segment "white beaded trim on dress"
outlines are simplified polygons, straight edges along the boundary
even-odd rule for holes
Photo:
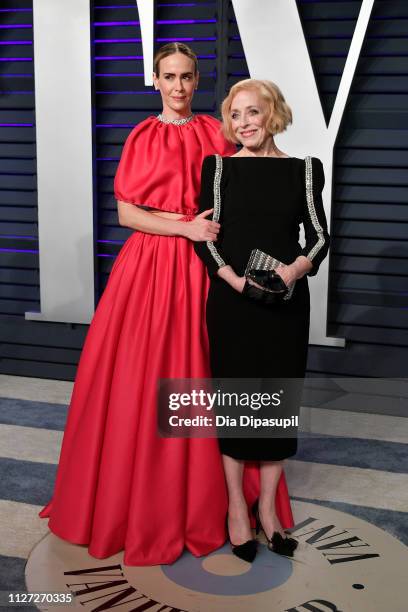
[[[305,158],[305,169],[306,193],[306,197],[309,215],[319,240],[317,242],[307,255],[307,256],[311,261],[319,251],[325,245],[324,232],[320,224],[317,215],[314,204],[313,187],[312,158],[309,156]]]
[[[214,183],[213,189],[214,191],[214,210],[212,219],[217,222],[219,221],[221,209],[221,202],[220,187],[222,175],[223,165],[223,161],[220,155],[216,154],[215,157],[216,166],[215,164]],[[225,266],[226,264],[218,252],[213,241],[207,241],[207,246],[211,253],[219,268]]]

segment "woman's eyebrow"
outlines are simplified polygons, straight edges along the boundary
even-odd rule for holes
[[[163,75],[168,76],[176,76],[175,73],[167,72],[163,72]],[[191,72],[184,72],[186,73],[182,73],[181,76],[191,76],[194,74]]]
[[[253,108],[258,110],[260,108],[255,105],[252,105],[245,107],[244,110],[248,110]],[[229,112],[239,112],[237,113],[241,112],[237,109],[231,108],[231,111]]]

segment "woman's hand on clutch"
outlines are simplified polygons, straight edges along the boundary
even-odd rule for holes
[[[182,225],[182,235],[187,238],[195,242],[212,241],[216,241],[220,230],[220,223],[206,219],[206,217],[213,213],[213,209],[209,209],[199,214],[193,220]]]
[[[312,268],[312,264],[310,260],[304,256],[300,256],[291,264],[278,266],[275,271],[282,279],[287,286],[289,286],[297,280],[301,278]]]
[[[298,273],[297,268],[294,261],[292,264],[286,265],[279,265],[275,270],[276,274],[278,274],[286,285],[289,286],[298,279]]]
[[[226,282],[234,289],[240,293],[243,291],[245,285],[246,279],[243,275],[243,277],[238,276],[230,265],[226,265],[219,268],[217,274],[221,278]]]
[[[234,288],[240,293],[242,293],[246,282],[246,278],[245,276],[241,277],[238,276]]]

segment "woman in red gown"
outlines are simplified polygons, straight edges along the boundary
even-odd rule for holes
[[[89,554],[97,558],[106,558],[124,549],[124,565],[150,565],[174,562],[186,548],[195,556],[206,555],[225,543],[226,490],[221,459],[216,439],[187,439],[159,438],[157,431],[156,402],[157,381],[161,378],[209,378],[208,344],[205,319],[205,306],[208,284],[205,268],[193,250],[193,241],[215,240],[219,225],[207,219],[212,210],[197,216],[202,160],[210,154],[231,155],[235,149],[221,135],[219,122],[210,116],[191,114],[191,101],[198,81],[197,58],[188,47],[179,43],[172,43],[160,49],[155,59],[155,87],[161,91],[163,114],[150,117],[136,126],[127,139],[115,180],[115,187],[120,223],[136,230],[126,242],[118,255],[89,329],[79,364],[65,430],[53,498],[39,515],[49,518],[49,528],[56,535],[72,543],[88,546]],[[285,527],[293,525],[286,485],[282,478],[278,498],[278,510]],[[249,502],[256,497],[257,475],[255,466],[246,481]]]

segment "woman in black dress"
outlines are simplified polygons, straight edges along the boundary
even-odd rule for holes
[[[222,106],[224,132],[228,139],[243,146],[238,153],[230,157],[209,156],[203,162],[200,209],[205,210],[214,206],[214,220],[221,222],[221,231],[216,242],[196,243],[194,248],[206,265],[211,279],[207,305],[207,323],[209,335],[212,376],[216,378],[304,378],[306,364],[309,328],[309,291],[306,277],[314,275],[327,253],[329,240],[321,193],[324,185],[323,167],[319,159],[290,157],[278,149],[274,141],[274,135],[285,130],[291,119],[291,112],[277,86],[270,82],[248,79],[233,86]],[[290,554],[290,547],[276,513],[275,497],[284,459],[296,454],[297,438],[229,438],[219,438],[229,495],[228,525],[233,551],[240,556],[241,551],[249,560],[256,554],[256,545],[251,535],[249,517],[242,487],[243,470],[245,461],[257,461],[260,465],[259,519],[271,549]],[[253,249],[259,249],[284,263],[275,269],[287,287],[294,285],[290,299],[271,305],[242,294],[247,293],[248,285],[245,270]],[[304,225],[306,245],[303,249],[299,243],[299,226]],[[292,554],[296,545],[292,539]],[[265,295],[260,289],[257,297]]]

